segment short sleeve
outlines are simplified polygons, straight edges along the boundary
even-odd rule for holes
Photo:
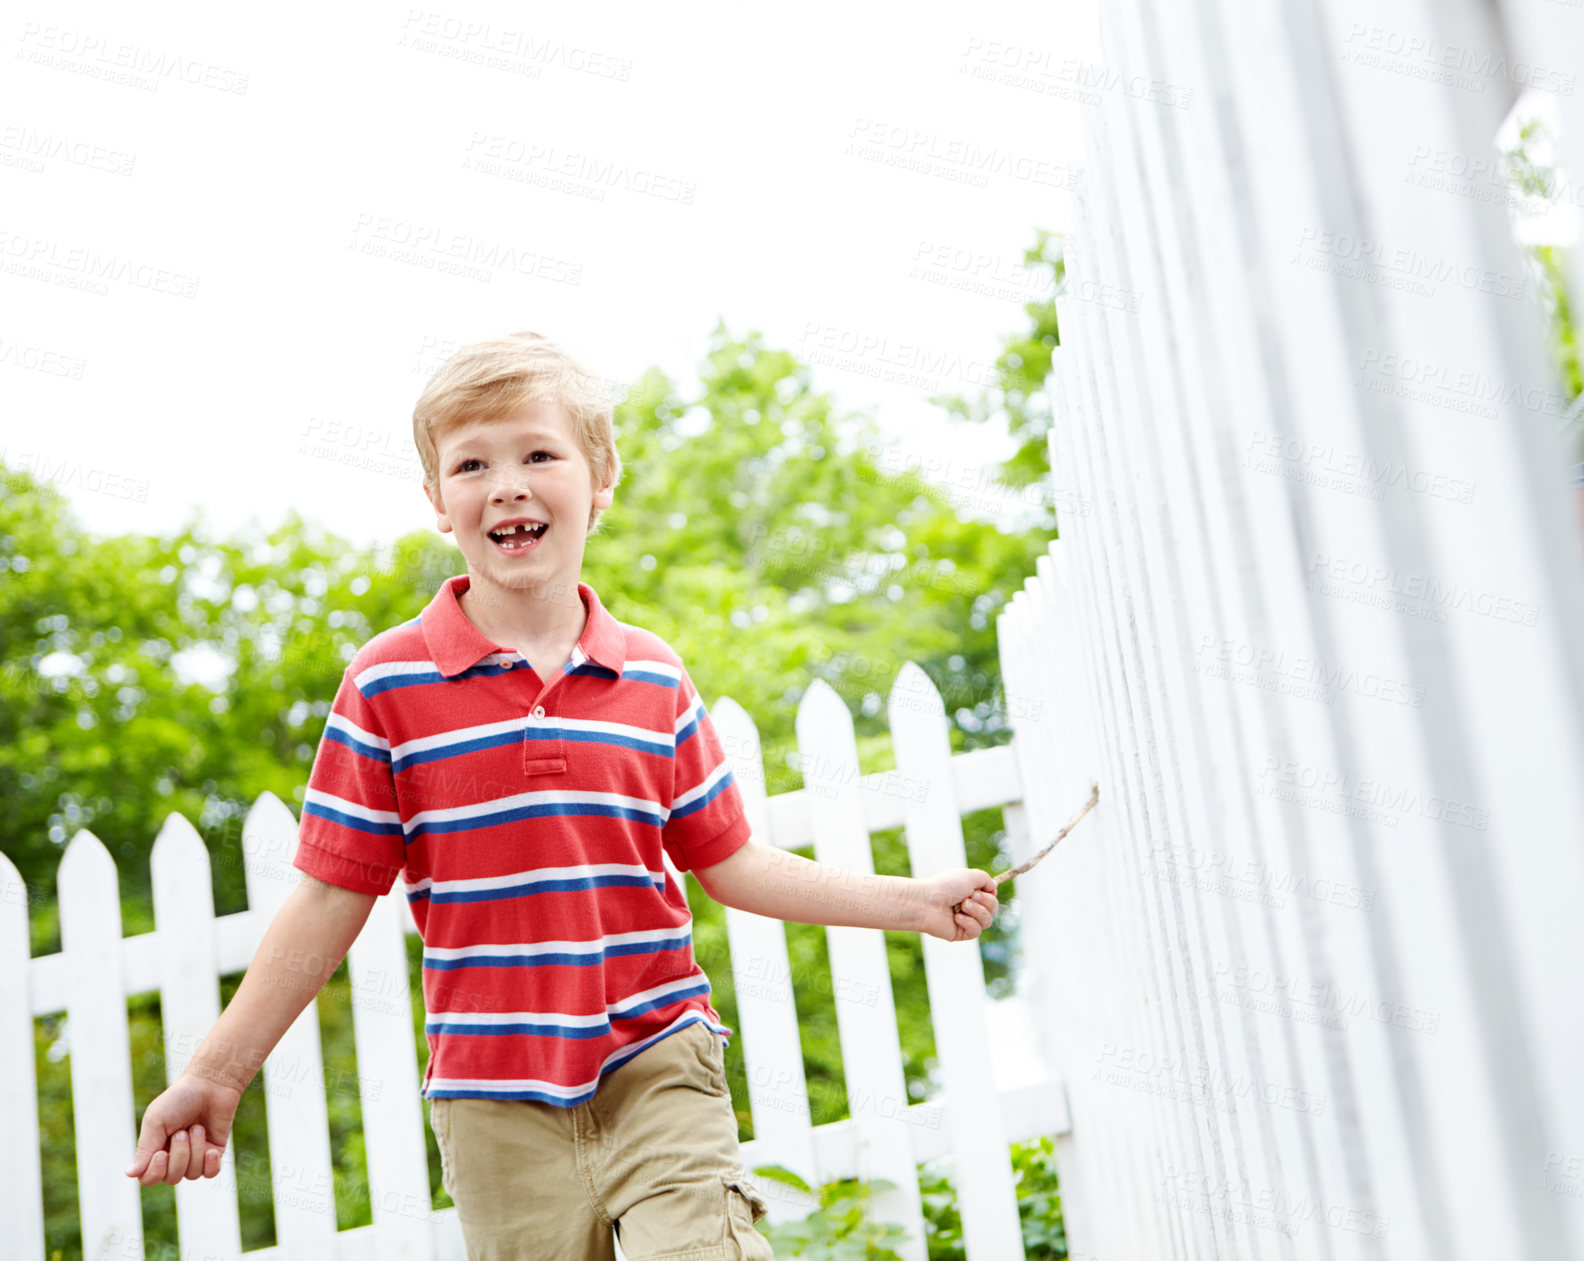
[[[685,668],[680,673],[675,722],[675,754],[673,762],[673,796],[662,832],[662,845],[680,872],[709,866],[722,861],[748,841],[750,831],[740,791],[733,778],[719,737],[702,700]]]
[[[293,865],[324,882],[356,892],[382,894],[389,891],[405,864],[405,835],[399,814],[389,746],[370,702],[359,690],[351,667],[344,673],[316,753],[299,824],[299,841]]]

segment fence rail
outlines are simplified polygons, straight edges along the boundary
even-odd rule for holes
[[[0,1086],[9,1122],[0,1135],[0,1221],[7,1223],[9,1256],[43,1258],[45,1245],[32,1021],[67,1013],[84,1255],[136,1261],[144,1255],[139,1188],[121,1173],[136,1142],[126,1000],[152,991],[160,994],[167,1077],[173,1081],[219,1015],[219,976],[245,971],[272,917],[296,882],[297,823],[284,803],[265,793],[247,815],[242,846],[249,910],[215,917],[208,851],[187,819],[171,815],[150,857],[156,930],[123,938],[116,864],[100,841],[85,830],[69,842],[58,871],[62,950],[30,961],[26,892],[13,866],[0,855]],[[909,1261],[925,1259],[916,1163],[954,1157],[966,1248],[977,1261],[1023,1255],[1007,1144],[1067,1130],[1064,1090],[1042,1068],[1022,1000],[988,1001],[978,949],[925,938],[924,955],[943,1094],[919,1104],[908,1097],[882,934],[871,929],[827,928],[850,1117],[812,1126],[783,923],[727,907],[725,914],[756,1139],[743,1145],[745,1164],[783,1164],[813,1185],[859,1174],[890,1179],[899,1189],[877,1197],[877,1211],[910,1229]],[[416,932],[399,882],[375,907],[347,957],[373,1224],[337,1232],[324,1071],[315,1004],[305,1009],[263,1066],[277,1245],[244,1254],[253,1261],[298,1258],[452,1261],[465,1255],[454,1209],[432,1210],[405,935]],[[749,714],[725,697],[711,711],[746,803],[755,839],[788,850],[814,845],[818,860],[871,872],[870,832],[905,826],[914,876],[964,863],[961,814],[1001,806],[1010,832],[1020,836],[1022,791],[1017,759],[1009,746],[952,755],[943,703],[924,672],[909,662],[890,693],[896,770],[861,776],[851,716],[830,686],[816,681],[801,702],[797,726],[805,788],[768,797],[758,734]],[[178,1184],[176,1201],[182,1256],[242,1257],[233,1143],[218,1179]],[[811,1202],[782,1184],[759,1180],[774,1221],[801,1216]]]

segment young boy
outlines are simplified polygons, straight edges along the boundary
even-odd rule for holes
[[[178,1080],[147,1107],[129,1176],[145,1185],[216,1176],[241,1094],[287,1028],[324,985],[398,874],[424,946],[422,979],[429,1053],[423,1091],[470,1258],[612,1259],[614,1230],[627,1258],[772,1258],[755,1225],[765,1208],[744,1172],[721,1052],[728,1030],[710,1004],[709,980],[692,957],[689,904],[662,854],[723,904],[786,920],[925,932],[950,941],[973,940],[999,906],[987,872],[953,868],[924,880],[841,873],[751,840],[741,798],[704,705],[679,656],[655,634],[615,620],[581,576],[585,546],[621,477],[611,414],[589,375],[558,346],[530,332],[464,347],[437,372],[414,409],[414,434],[439,531],[455,534],[469,572],[446,580],[420,617],[373,637],[347,666],[314,761],[299,828],[300,883],[271,923],[237,993]]]

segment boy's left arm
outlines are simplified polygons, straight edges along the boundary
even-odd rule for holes
[[[846,871],[759,843],[751,838],[726,859],[693,872],[706,893],[724,905],[785,921],[836,926],[852,926],[924,933],[950,942],[972,940],[991,924],[999,906],[991,876],[979,869],[949,868],[923,880]],[[964,912],[954,916],[951,907],[961,900]]]

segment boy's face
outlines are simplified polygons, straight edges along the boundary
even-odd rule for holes
[[[467,562],[473,585],[516,591],[532,590],[544,598],[575,601],[592,507],[609,508],[614,489],[594,486],[591,469],[575,436],[571,417],[558,402],[537,399],[498,421],[475,422],[450,430],[437,442],[437,483],[426,487],[441,532],[454,532]],[[498,528],[516,522],[540,522],[547,527],[535,535],[524,528],[501,536]]]

